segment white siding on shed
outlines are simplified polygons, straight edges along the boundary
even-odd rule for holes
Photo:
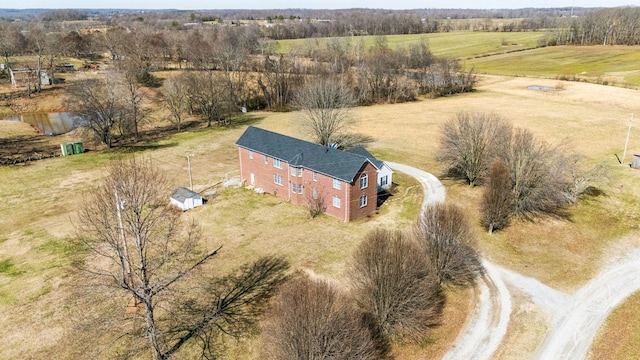
[[[178,187],[180,188],[175,189],[171,196],[170,200],[172,204],[178,207],[184,211],[203,205],[203,200],[201,196],[197,193],[183,187]]]

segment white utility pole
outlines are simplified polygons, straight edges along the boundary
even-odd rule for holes
[[[190,157],[192,157],[195,155],[193,154],[189,154],[191,155],[187,155],[188,165],[189,178],[190,186],[190,190],[193,191],[192,175],[191,170]]]
[[[626,155],[628,143],[629,141],[633,118],[634,114],[632,113],[630,117],[629,126],[624,149],[622,157],[622,163],[624,166],[624,160]]]

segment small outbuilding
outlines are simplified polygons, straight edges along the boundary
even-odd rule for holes
[[[631,164],[631,168],[640,169],[640,154],[634,154],[634,156]]]
[[[173,192],[170,198],[171,204],[175,205],[184,211],[203,205],[203,198],[197,193],[189,189],[182,187],[177,187]]]

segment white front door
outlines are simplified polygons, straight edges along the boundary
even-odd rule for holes
[[[251,173],[250,176],[250,182],[251,186],[254,186],[255,184],[255,177],[253,173]]]

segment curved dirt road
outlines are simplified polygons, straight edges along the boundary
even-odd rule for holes
[[[445,355],[443,359],[489,359],[500,344],[506,332],[511,312],[511,297],[506,283],[526,293],[535,304],[552,316],[545,339],[534,354],[536,359],[582,359],[586,357],[597,332],[614,307],[640,288],[640,250],[635,249],[626,257],[607,267],[572,296],[551,288],[534,279],[503,268],[484,260],[485,273],[478,285],[479,294],[476,308],[470,317],[452,349]],[[405,165],[387,162],[390,167],[416,178],[424,186],[425,196],[422,207],[444,201],[446,193],[444,186],[435,176],[424,171]]]
[[[479,297],[476,307],[458,338],[453,348],[445,354],[444,359],[488,359],[499,345],[506,331],[511,311],[511,299],[505,284],[497,273],[497,267],[483,259],[483,264],[485,268],[485,274],[478,283]],[[423,208],[431,204],[444,202],[446,194],[444,185],[434,176],[427,172],[402,164],[386,162],[392,169],[400,171],[417,179],[423,185],[424,193]]]

